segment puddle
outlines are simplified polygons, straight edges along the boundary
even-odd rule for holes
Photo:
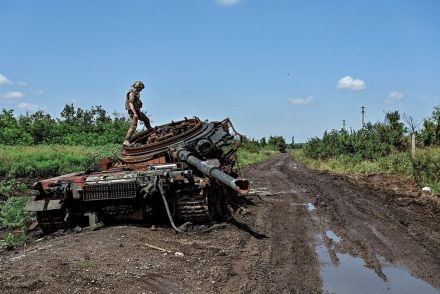
[[[333,232],[334,231],[329,230],[327,231],[326,231],[325,235],[334,242],[336,243],[340,243],[342,239]]]
[[[315,204],[314,206],[312,203],[298,203],[292,202],[288,204],[291,206],[306,206],[308,211],[312,211],[316,210]]]
[[[353,257],[347,254],[336,253],[338,261],[337,264],[333,263],[327,248],[323,245],[319,245],[316,249],[321,261],[321,275],[323,282],[323,288],[325,293],[334,293],[338,294],[353,293],[361,294],[380,293],[394,294],[415,293],[424,293],[429,294],[434,293],[439,294],[440,290],[433,287],[424,281],[413,276],[407,270],[388,264],[384,264],[382,270],[386,277],[386,282],[381,278],[372,270],[367,268],[363,259],[358,257]],[[325,235],[334,240],[335,236],[340,241],[341,239],[331,231],[327,231]]]

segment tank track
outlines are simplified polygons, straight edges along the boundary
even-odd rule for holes
[[[176,209],[178,220],[182,222],[187,222],[189,221],[193,223],[197,223],[204,222],[212,220],[209,210],[208,201],[206,196],[185,195],[178,200],[176,205]]]
[[[43,231],[45,233],[50,233],[65,229],[66,227],[66,223],[64,222],[65,212],[62,210],[50,210],[46,211],[43,211],[37,212],[37,220],[40,227]]]
[[[121,215],[126,215],[139,211],[139,208],[135,208],[131,205],[122,205],[116,206],[117,205],[113,206],[103,207],[102,212],[107,215],[116,216],[123,214]]]

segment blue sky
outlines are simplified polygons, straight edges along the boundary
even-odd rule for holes
[[[218,0],[52,1],[30,1],[3,0],[0,7],[0,108],[15,109],[17,114],[41,108],[57,117],[66,103],[87,108],[93,105],[101,105],[109,111],[124,112],[125,94],[134,80],[143,80],[148,87],[141,93],[145,108],[156,125],[195,115],[204,119],[217,120],[230,117],[240,131],[254,138],[272,135],[282,135],[289,141],[293,135],[298,142],[321,134],[325,129],[340,128],[344,118],[348,127],[360,128],[360,106],[365,105],[367,121],[383,120],[385,110],[398,110],[420,119],[430,115],[434,106],[440,105],[440,0],[405,1],[372,1]]]

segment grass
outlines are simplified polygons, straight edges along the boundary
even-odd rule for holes
[[[120,148],[120,144],[109,144],[99,147],[72,146],[60,145],[17,146],[0,146],[0,176],[19,177],[42,177],[58,175],[67,173],[96,167],[101,158],[107,156],[114,157]]]
[[[2,198],[0,200],[0,249],[9,248],[23,245],[27,239],[26,229],[30,219],[30,213],[23,211],[28,199],[25,195],[28,193],[27,187],[25,185],[14,180],[0,182],[0,189]]]
[[[0,183],[0,200],[9,198],[15,196],[20,196],[27,192],[27,188],[25,184],[19,182],[14,179],[10,179],[12,180],[2,181]]]
[[[434,192],[440,193],[440,148],[439,147],[435,148],[428,148],[416,151],[417,156],[413,162],[413,171],[415,180],[422,185],[431,187]]]
[[[320,159],[313,159],[306,156],[302,149],[296,149],[292,151],[292,153],[295,159],[303,163],[312,168],[320,170],[330,170],[338,172],[361,173],[396,173],[408,175],[411,175],[411,160],[407,153],[398,153],[387,156],[374,161],[370,160],[363,160],[354,156],[341,155],[341,156],[324,160]]]
[[[18,232],[9,232],[4,235],[0,240],[0,249],[6,249],[24,245],[28,239],[26,232],[22,231]]]
[[[268,147],[265,147],[258,150],[253,150],[251,151],[243,148],[238,150],[238,164],[240,167],[244,167],[257,163],[262,162],[266,160],[272,156],[279,154],[279,151],[276,151]]]
[[[5,229],[13,229],[25,227],[29,219],[29,214],[23,210],[27,202],[28,197],[22,196],[20,197],[12,197],[6,200],[4,203],[0,204],[0,228]]]
[[[416,158],[413,160],[408,152],[399,152],[374,160],[363,160],[355,156],[342,155],[338,157],[323,160],[310,158],[305,155],[302,149],[296,149],[292,151],[293,157],[297,160],[314,169],[323,170],[329,170],[341,173],[364,173],[368,174],[383,173],[401,175],[413,177],[420,186],[430,186],[435,193],[440,193],[440,148],[434,148],[418,149],[416,153]]]

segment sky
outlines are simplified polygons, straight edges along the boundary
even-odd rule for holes
[[[2,0],[0,4],[0,108],[13,109],[18,114],[43,110],[57,117],[66,103],[85,108],[100,104],[110,112],[125,113],[125,96],[134,80],[142,80],[147,85],[142,94],[143,107],[155,125],[194,116],[215,121],[230,117],[239,131],[253,138],[283,135],[289,143],[294,135],[296,142],[304,142],[309,138],[322,135],[323,131],[341,128],[344,119],[348,128],[359,129],[361,122],[361,106],[366,106],[366,121],[376,122],[383,120],[386,111],[399,110],[420,120],[430,115],[434,107],[440,104],[440,0],[363,0],[355,1],[333,0],[132,0],[128,1],[96,0],[58,1]]]

